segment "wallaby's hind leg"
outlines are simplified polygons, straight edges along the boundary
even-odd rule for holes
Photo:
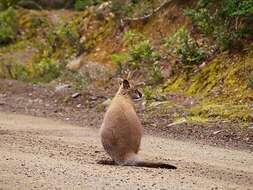
[[[138,157],[140,156],[134,153],[128,153],[125,157],[123,166],[124,165],[136,165],[137,163],[142,161],[140,157]]]
[[[121,166],[124,161],[124,156],[122,155],[122,151],[120,147],[119,148],[119,143],[117,142],[117,138],[114,136],[113,131],[114,130],[106,129],[101,131],[101,138],[102,144],[105,150],[113,160],[114,161]]]

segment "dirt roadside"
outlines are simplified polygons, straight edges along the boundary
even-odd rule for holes
[[[158,160],[176,165],[179,169],[175,170],[153,169],[130,167],[108,166],[97,165],[96,160],[107,158],[100,144],[97,129],[86,127],[82,128],[43,118],[4,113],[0,112],[0,119],[0,189],[113,189],[241,189],[252,189],[253,183],[253,154],[245,151],[240,151],[217,148],[191,143],[150,136],[146,135],[143,140],[141,150],[141,154],[144,159],[153,160]]]
[[[18,113],[47,118],[51,118],[61,120],[65,122],[83,127],[87,125],[98,129],[101,124],[103,115],[105,111],[105,107],[103,105],[109,98],[113,96],[116,91],[117,86],[114,84],[106,88],[100,89],[91,89],[79,92],[70,88],[66,88],[62,90],[55,90],[60,86],[55,84],[47,86],[34,85],[11,80],[0,80],[0,111],[5,112]],[[163,113],[158,113],[163,109],[158,106],[154,108],[142,108],[142,102],[139,102],[136,106],[138,114],[143,122],[146,134],[151,134],[159,137],[170,138],[184,141],[186,140],[219,147],[233,148],[232,149],[253,151],[253,130],[252,126],[248,129],[242,129],[235,123],[209,123],[204,125],[188,124],[184,124],[169,126],[173,121],[170,116],[174,114],[186,114],[176,107],[172,106]],[[179,95],[173,95],[167,99],[172,102],[177,102],[184,104],[192,100],[189,100]],[[163,102],[152,102],[158,105]],[[62,83],[60,87],[65,86]]]

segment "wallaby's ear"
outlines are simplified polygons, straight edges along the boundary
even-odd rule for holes
[[[136,84],[135,83],[135,87],[137,87],[141,88],[146,85],[145,82],[140,82]]]
[[[124,79],[122,83],[123,84],[123,88],[126,89],[130,88],[130,85],[128,80]]]
[[[137,70],[136,68],[134,71],[129,71],[128,75],[127,76],[127,80],[132,79]]]

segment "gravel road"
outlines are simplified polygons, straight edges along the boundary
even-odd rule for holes
[[[143,139],[140,153],[143,159],[154,161],[160,161],[172,164],[179,168],[175,170],[115,166],[103,166],[96,163],[99,160],[109,158],[104,152],[100,143],[97,129],[86,127],[79,127],[70,125],[63,122],[43,118],[12,114],[4,113],[0,113],[0,189],[69,189],[130,189],[164,189],[183,189],[187,190],[192,189],[224,189],[253,190],[253,153],[244,151],[212,147],[191,142],[185,142],[169,139],[150,136],[146,135]]]

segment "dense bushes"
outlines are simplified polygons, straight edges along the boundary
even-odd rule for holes
[[[165,39],[165,45],[168,49],[170,54],[175,54],[178,59],[183,63],[188,65],[199,64],[207,58],[212,56],[218,50],[223,51],[227,50],[232,51],[242,51],[246,45],[253,41],[253,27],[251,23],[253,22],[253,0],[223,0],[219,1],[215,0],[198,0],[196,7],[186,9],[185,13],[192,21],[194,28],[191,33],[184,27],[180,28],[175,34]],[[191,36],[195,36],[197,40]],[[204,41],[198,39],[205,39]]]
[[[74,8],[75,6],[75,10],[79,11],[83,10],[88,6],[90,6],[91,2],[90,0],[76,0],[75,3]]]
[[[58,62],[57,64],[54,60],[47,58],[43,58],[45,59],[40,60],[40,62],[33,64],[33,68],[31,69],[35,72],[31,73],[31,76],[34,82],[41,81],[45,82],[49,82],[56,78],[60,75],[60,67]]]
[[[23,64],[9,63],[1,62],[1,70],[3,73],[0,72],[0,76],[5,78],[9,78],[29,82],[35,83],[40,82],[49,82],[56,78],[60,76],[61,70],[59,63],[52,59],[47,58],[43,58],[38,62],[27,64]]]
[[[252,71],[249,75],[248,82],[248,88],[249,86],[252,90],[253,88],[253,73]]]
[[[90,6],[99,4],[103,2],[103,0],[75,0],[74,6],[75,10],[80,11],[84,10],[85,9]]]
[[[160,56],[158,51],[155,50],[152,46],[150,42],[143,34],[130,30],[124,34],[124,40],[128,49],[128,61],[133,68],[137,68],[144,64],[149,64],[153,63],[157,60],[158,60]]]
[[[176,30],[175,34],[165,39],[165,47],[167,47],[169,51],[169,53],[175,54],[179,58],[182,63],[189,65],[197,64],[202,63],[200,62],[204,60],[206,54],[204,48],[199,45],[190,35],[188,31],[184,26],[177,31]]]
[[[138,32],[132,30],[128,30],[124,35],[124,41],[127,48],[127,52],[119,54],[116,54],[112,55],[112,61],[117,64],[120,69],[139,69],[143,71],[147,74],[148,80],[151,84],[155,84],[161,82],[163,78],[161,74],[161,70],[158,61],[160,59],[160,55],[158,51],[153,48],[149,40],[142,34]]]
[[[21,0],[0,0],[0,10],[5,10],[11,7],[13,7],[17,5],[18,5]]]
[[[19,6],[27,8],[38,9],[42,9],[42,8],[38,2],[34,0],[0,0],[0,11],[3,10],[5,10],[11,7],[13,8]]]
[[[55,48],[59,48],[68,45],[70,45],[77,48],[79,44],[80,35],[79,34],[77,30],[73,25],[69,24],[61,24],[56,26],[48,33],[47,37],[49,45],[54,49]]]
[[[38,48],[40,53],[39,53],[42,58],[49,57],[51,57],[55,59],[65,61],[71,57],[72,55],[77,56],[84,52],[84,46],[80,41],[80,32],[77,25],[73,22],[69,22],[68,24],[62,23],[57,24],[59,25],[51,26],[49,29],[48,28],[49,32],[43,36],[44,40],[40,42],[38,42],[37,47]]]
[[[221,1],[213,0],[199,0],[196,9],[190,9],[186,10],[186,15],[190,17],[195,27],[205,36],[213,38],[219,46],[220,49],[223,50],[242,49],[243,40],[253,40],[253,28],[252,24],[253,18],[253,0],[219,0]]]
[[[0,45],[9,43],[9,42],[13,41],[16,37],[17,31],[16,20],[16,16],[15,11],[11,8],[8,9],[2,12],[0,12]]]
[[[83,10],[89,6],[90,6],[94,3],[93,2],[92,0],[75,0],[75,5],[74,3],[75,10],[79,11]]]
[[[38,1],[32,0],[0,0],[0,10],[4,10],[10,7],[19,7],[17,6],[28,8],[36,9],[49,8],[74,8],[79,11],[83,10],[89,6],[94,5],[96,5],[104,1],[102,0],[36,0]]]
[[[80,28],[80,17],[67,22],[59,18],[57,23],[53,23],[46,15],[44,12],[41,13],[37,11],[16,10],[12,7],[0,12],[0,45],[2,46],[0,49],[0,53],[3,57],[0,62],[0,77],[4,78],[8,78],[31,82],[48,82],[59,77],[64,69],[69,60],[83,53],[84,49],[84,45],[81,41]],[[18,46],[18,44],[23,44],[23,46]],[[14,56],[18,55],[17,58]]]
[[[159,0],[141,0],[143,1],[133,0],[129,1],[125,0],[112,0],[112,11],[118,15],[120,17],[141,17],[145,15],[147,15],[153,12],[155,8],[159,6],[163,1]]]

